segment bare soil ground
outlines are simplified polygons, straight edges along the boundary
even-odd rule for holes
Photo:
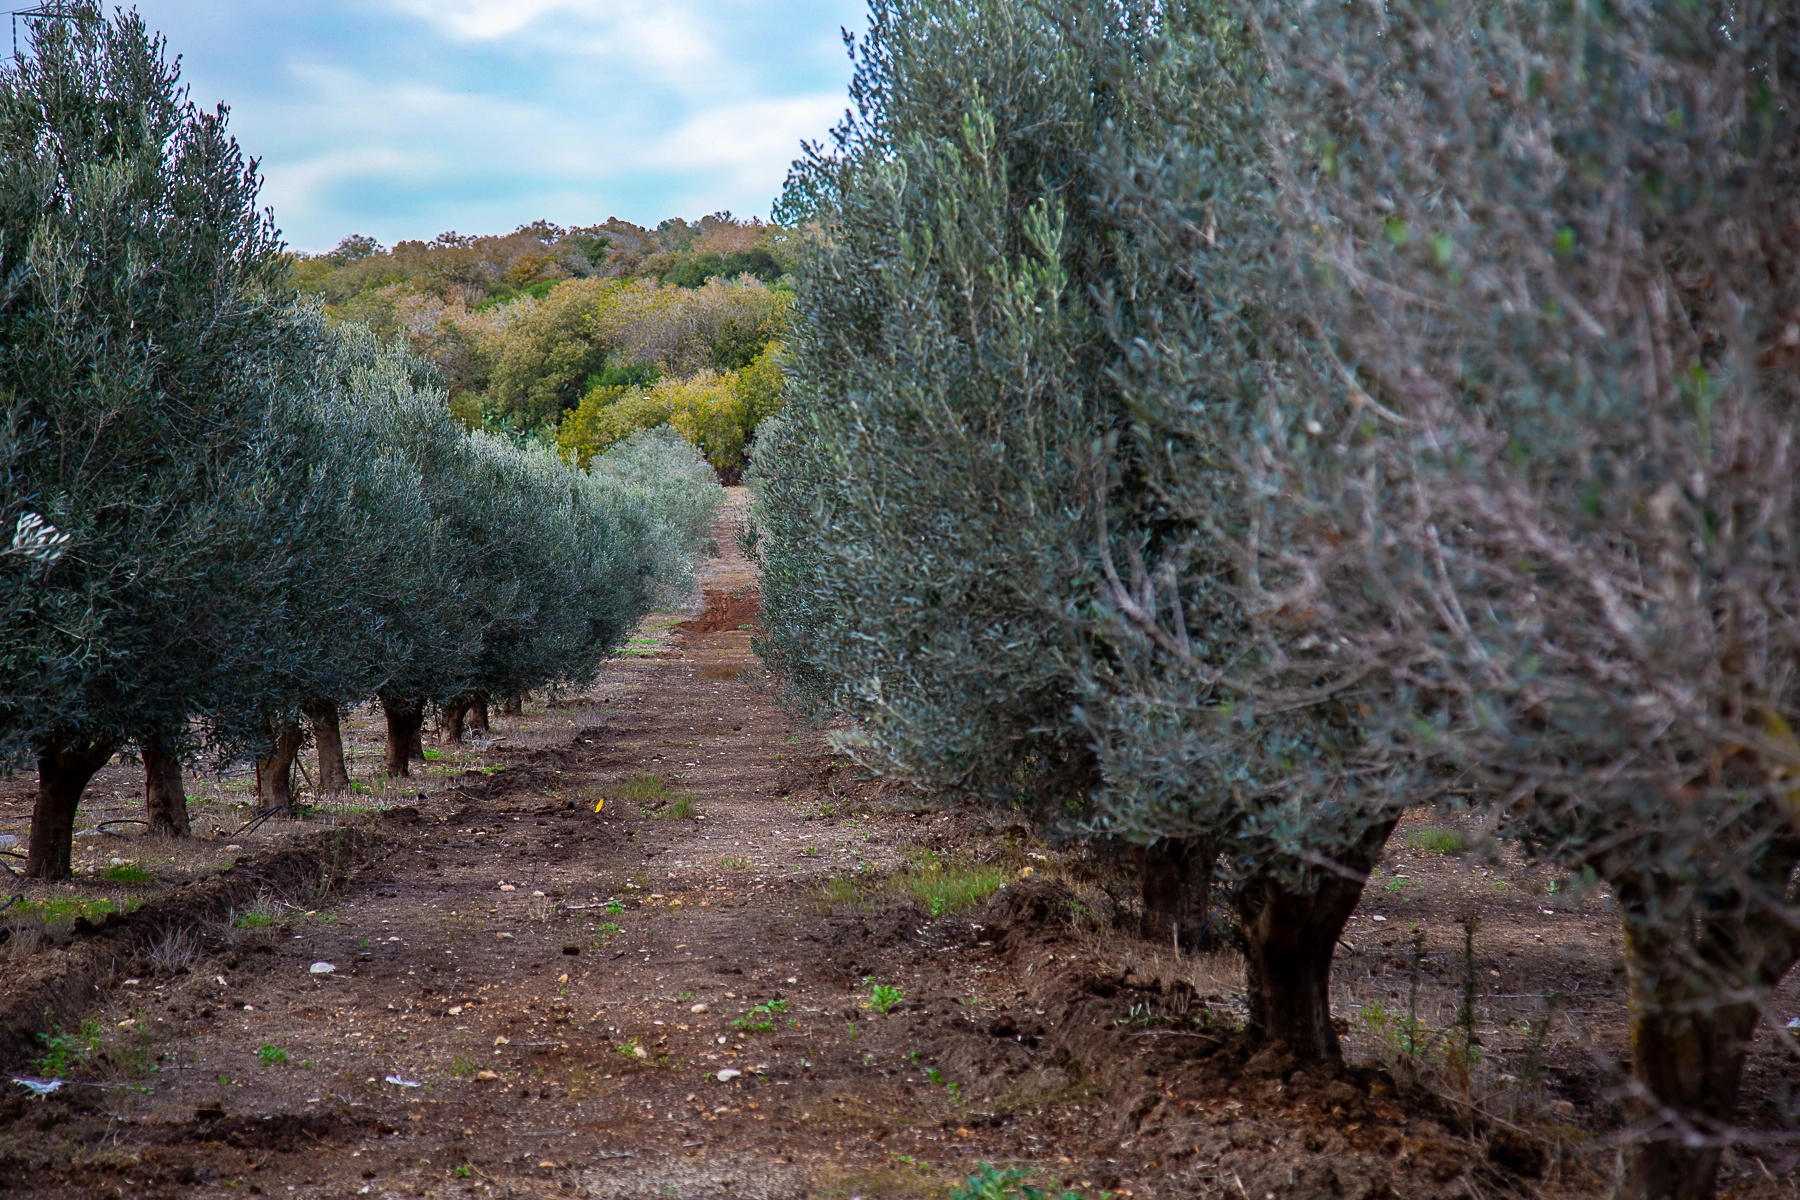
[[[725,537],[692,611],[657,616],[589,692],[495,719],[495,741],[449,752],[403,790],[379,790],[378,729],[366,718],[349,729],[364,792],[338,808],[240,836],[242,780],[201,783],[192,844],[85,838],[87,869],[137,865],[152,879],[24,889],[33,906],[0,951],[0,1002],[26,1004],[56,957],[116,944],[83,1013],[48,1013],[33,1057],[5,1064],[24,1079],[65,1078],[44,1098],[15,1083],[0,1100],[0,1192],[56,1196],[940,1197],[983,1162],[1032,1170],[1036,1186],[1133,1197],[1585,1196],[1603,1193],[1625,1046],[1617,927],[1607,896],[1518,861],[1474,823],[1421,814],[1403,825],[1341,948],[1335,997],[1350,1066],[1339,1072],[1297,1070],[1278,1048],[1255,1051],[1241,1039],[1241,971],[1230,953],[1180,956],[1130,936],[1130,870],[1091,851],[1047,846],[993,814],[948,811],[895,784],[862,778],[777,708],[750,647],[755,577]],[[1793,1196],[1794,1057],[1765,1033],[1752,1069],[1746,1120],[1759,1140],[1729,1163],[1727,1195]],[[132,944],[127,922],[59,926],[80,903],[130,896],[163,914],[236,879],[254,882],[258,902],[158,924]],[[331,888],[271,865],[347,825],[363,848],[348,881]],[[137,814],[130,765],[110,767],[84,820]],[[28,781],[0,782],[0,827],[22,834]],[[1479,1061],[1457,1055],[1459,1017],[1471,992]],[[1779,997],[1781,1019],[1800,1014],[1792,984]]]

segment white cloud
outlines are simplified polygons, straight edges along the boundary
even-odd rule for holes
[[[798,155],[801,139],[819,139],[841,115],[846,103],[840,93],[823,94],[747,102],[713,109],[691,117],[644,154],[643,165],[664,169],[723,170],[736,178],[738,185],[766,181],[771,191],[779,186],[788,164]]]
[[[741,80],[742,69],[720,50],[720,5],[710,0],[390,0],[402,12],[423,21],[450,39],[485,44],[528,55],[552,72],[575,70],[589,79],[599,73],[661,88],[691,100],[728,89]]]
[[[544,14],[561,10],[581,12],[604,9],[605,5],[588,0],[395,0],[397,8],[434,23],[456,37],[472,40],[483,40],[509,36],[520,31]]]

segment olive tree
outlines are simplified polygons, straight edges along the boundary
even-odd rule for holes
[[[1732,1128],[1746,1051],[1760,1021],[1785,1037],[1769,999],[1800,953],[1800,833],[1794,779],[1800,768],[1800,502],[1794,458],[1800,355],[1800,128],[1792,82],[1800,62],[1800,16],[1789,6],[1637,2],[1585,7],[1424,2],[1315,8],[1269,20],[1272,74],[1286,117],[1272,160],[1307,333],[1292,359],[1306,386],[1272,395],[1261,426],[1271,481],[1312,535],[1285,544],[1293,620],[1336,652],[1337,671],[1370,674],[1367,729],[1401,753],[1467,774],[1539,854],[1608,885],[1624,921],[1632,1029],[1622,1183],[1631,1196],[1709,1198]]]
[[[1288,568],[1288,542],[1303,534],[1281,488],[1270,486],[1262,424],[1269,396],[1295,384],[1288,360],[1294,318],[1266,140],[1282,118],[1266,89],[1262,47],[1248,9],[1209,2],[1162,5],[1137,67],[1118,83],[1138,121],[1129,138],[1116,131],[1101,152],[1105,199],[1119,224],[1119,265],[1103,293],[1105,323],[1117,353],[1110,370],[1123,418],[1093,476],[1093,592],[1071,610],[1082,634],[1081,711],[1101,768],[1090,825],[1139,843],[1159,839],[1206,848],[1234,907],[1245,958],[1250,1030],[1308,1060],[1340,1057],[1328,1001],[1334,948],[1408,796],[1411,775],[1365,735],[1357,716],[1362,676],[1309,630],[1290,593],[1304,581]]]
[[[626,535],[635,549],[633,560],[639,592],[633,602],[641,607],[669,607],[686,599],[694,586],[696,561],[717,552],[712,530],[725,495],[703,455],[671,428],[663,427],[640,431],[595,458],[587,469],[593,504],[606,506],[627,528]]]
[[[197,709],[216,646],[214,575],[220,549],[210,531],[224,484],[260,409],[265,360],[279,337],[277,237],[257,205],[256,172],[227,133],[225,114],[202,112],[188,102],[163,46],[132,13],[105,20],[95,5],[82,4],[75,20],[32,23],[34,53],[0,66],[0,327],[0,390],[27,439],[11,468],[15,484],[42,518],[69,537],[61,559],[6,613],[0,669],[0,729],[22,732],[40,773],[27,870],[37,878],[67,877],[74,816],[86,784],[123,740],[159,741]]]
[[[779,219],[814,231],[797,247],[795,328],[784,350],[785,411],[761,431],[753,464],[753,550],[762,568],[765,631],[757,647],[801,712],[853,716],[849,748],[874,769],[897,770],[933,789],[1064,815],[1081,804],[1094,763],[1073,711],[1076,691],[1060,607],[1078,587],[1085,565],[1067,549],[1086,537],[1085,460],[1106,429],[1106,395],[1096,390],[1107,348],[1086,296],[1110,254],[1089,163],[1108,104],[1105,82],[1044,5],[980,1],[877,0],[857,55],[851,112],[827,148],[812,148],[790,175]]]
[[[666,432],[640,436],[599,457],[585,473],[545,448],[521,445],[483,433],[466,436],[450,425],[440,396],[434,410],[412,413],[408,420],[425,424],[392,442],[402,453],[415,453],[421,490],[431,516],[431,550],[418,569],[425,574],[409,601],[388,611],[386,624],[400,633],[408,652],[388,659],[377,689],[389,717],[388,772],[404,775],[424,713],[435,705],[447,735],[458,738],[465,715],[480,697],[514,695],[555,684],[584,685],[650,609],[691,584],[693,557],[710,547],[709,527],[724,493],[693,449]]]
[[[387,681],[389,664],[410,649],[389,628],[394,611],[415,611],[442,564],[432,561],[433,519],[416,467],[397,438],[391,411],[396,406],[442,405],[412,356],[353,325],[329,329],[319,315],[302,309],[291,316],[283,346],[283,369],[262,422],[251,435],[220,538],[246,549],[221,583],[240,581],[226,625],[233,634],[219,661],[204,720],[211,752],[224,759],[248,751],[256,760],[260,806],[267,810],[290,805],[292,776],[307,724],[318,747],[319,791],[348,788],[338,721],[342,706],[371,695]]]

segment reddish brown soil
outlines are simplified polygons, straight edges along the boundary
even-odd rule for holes
[[[731,552],[709,571],[707,609],[677,634],[668,614],[584,696],[495,723],[500,737],[377,824],[387,848],[344,889],[324,897],[270,876],[272,925],[198,922],[193,941],[125,957],[89,1011],[94,1045],[55,1096],[0,1098],[0,1192],[78,1197],[267,1196],[940,1197],[980,1161],[1033,1169],[1037,1185],[1142,1198],[1599,1195],[1622,1032],[1614,924],[1604,895],[1567,892],[1496,849],[1452,856],[1409,847],[1409,835],[1453,822],[1409,820],[1345,942],[1336,989],[1352,1066],[1341,1072],[1300,1071],[1277,1049],[1253,1052],[1233,1030],[1243,1011],[1238,967],[1229,955],[1181,958],[1127,936],[1129,879],[1104,858],[1036,843],[991,816],[945,811],[893,785],[863,779],[775,707],[748,645],[754,580]],[[1002,867],[1014,881],[977,909],[935,917],[884,881],[925,852]],[[1441,1052],[1463,993],[1462,913],[1479,912],[1474,965],[1484,1059],[1467,1074]],[[1764,1038],[1751,1085],[1751,1119],[1769,1135],[1793,1129],[1782,1050]],[[1785,1150],[1773,1143],[1732,1160],[1728,1194],[1789,1195]],[[626,801],[622,785],[648,772],[696,798],[694,819],[656,819]],[[1373,1009],[1417,1013],[1427,1044],[1414,1063]],[[0,966],[15,983],[80,937]],[[870,1009],[871,980],[904,991],[893,1012]],[[249,847],[246,867],[278,851]]]
[[[706,594],[706,606],[699,616],[680,623],[677,627],[685,634],[695,636],[749,628],[760,619],[760,602],[758,594],[752,590],[727,592],[715,590]]]

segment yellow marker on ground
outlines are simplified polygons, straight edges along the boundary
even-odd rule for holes
[[[605,802],[603,797],[597,801],[594,810],[596,814],[601,813]]]

